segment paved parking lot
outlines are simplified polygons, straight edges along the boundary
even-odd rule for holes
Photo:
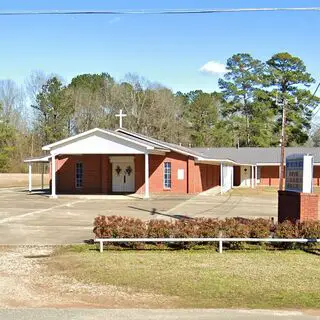
[[[235,216],[252,217],[276,217],[277,207],[276,197],[248,197],[227,195],[223,196],[210,194],[199,195],[194,197],[186,196],[157,196],[150,200],[144,200],[131,197],[120,196],[118,201],[116,197],[101,199],[92,199],[68,197],[60,197],[55,200],[39,194],[29,194],[22,189],[0,189],[0,244],[57,244],[78,243],[93,238],[92,225],[94,218],[99,215],[118,215],[136,217],[146,220],[151,219],[178,219],[183,216],[194,217],[215,217],[222,218]]]

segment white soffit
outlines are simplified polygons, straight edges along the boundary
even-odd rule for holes
[[[198,163],[208,164],[212,164],[214,165],[218,164],[218,165],[222,163],[223,164],[234,165],[238,165],[235,161],[228,159],[211,159],[201,158],[197,158],[196,161]]]
[[[91,132],[84,135],[72,137],[75,139],[67,139],[45,147],[43,148],[50,148],[51,153],[56,154],[143,154],[148,149],[153,149],[150,147],[144,146],[118,136],[103,132],[102,130],[96,130]]]
[[[104,139],[110,139],[114,138],[116,140],[121,144],[121,143],[126,142],[130,143],[133,145],[151,150],[155,149],[154,148],[146,143],[140,142],[135,141],[129,137],[124,137],[119,135],[115,132],[110,131],[108,130],[104,130],[97,128],[95,128],[71,137],[61,140],[51,144],[47,145],[42,148],[44,150],[51,150],[55,149],[60,146],[63,146],[71,144],[73,142],[85,139],[89,136],[96,135]]]

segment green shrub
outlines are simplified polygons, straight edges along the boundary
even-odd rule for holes
[[[303,221],[305,222],[300,222],[298,225],[298,229],[299,237],[303,238],[314,239],[319,239],[320,237],[320,221]]]
[[[299,238],[297,224],[294,224],[288,220],[283,222],[276,225],[274,235],[275,233],[275,238],[289,238],[287,239],[294,238]],[[278,248],[291,249],[293,249],[299,247],[296,243],[274,243],[274,246]]]
[[[250,235],[250,227],[248,223],[243,223],[243,221],[239,222],[240,221],[236,218],[226,218],[225,220],[221,222],[221,228],[223,236],[223,237],[234,238],[248,238]]]
[[[221,222],[221,227],[222,235],[223,237],[232,238],[248,238],[250,234],[250,228],[248,222],[244,220],[239,220],[239,218],[226,218],[225,220]],[[246,243],[242,242],[228,242],[226,245],[231,249],[243,249],[246,247]]]
[[[93,231],[97,238],[216,238],[220,236],[228,238],[266,238],[274,236],[276,238],[306,238],[311,239],[320,238],[320,221],[315,221],[299,222],[295,224],[289,221],[277,224],[274,224],[271,220],[263,219],[227,218],[223,220],[208,218],[185,219],[173,221],[157,220],[143,221],[139,219],[117,216],[100,216],[95,218]],[[276,248],[295,248],[300,246],[294,243],[273,243],[267,246],[272,246]],[[199,244],[201,245],[205,243],[200,241],[196,243],[192,242],[185,242],[177,243],[174,247],[183,248],[190,248]],[[234,249],[242,249],[248,245],[244,242],[230,242],[225,245]],[[131,243],[130,247],[142,248],[145,244],[137,243]],[[314,245],[313,242],[308,245]]]
[[[298,229],[299,237],[309,239],[319,239],[320,237],[320,221],[305,221],[298,224]],[[307,246],[312,248],[319,247],[320,247],[320,244],[312,241],[307,243]]]
[[[221,223],[222,222],[217,219],[207,218],[197,218],[196,220],[198,225],[197,232],[197,237],[202,238],[214,238],[219,237],[221,229]]]
[[[172,228],[173,226],[171,222],[164,220],[151,220],[147,225],[147,236],[150,238],[168,238],[172,237],[173,232]]]
[[[97,237],[102,238],[143,238],[147,236],[146,224],[142,220],[133,218],[117,216],[100,216],[95,218],[93,231]]]
[[[259,218],[257,219],[251,220],[249,225],[250,229],[250,238],[266,238],[270,236],[273,225],[270,220],[262,219],[263,218]]]
[[[285,221],[276,225],[275,230],[275,237],[278,238],[297,238],[299,237],[297,225],[287,220],[288,221]]]

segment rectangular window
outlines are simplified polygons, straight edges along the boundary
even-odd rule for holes
[[[76,182],[76,188],[82,188],[83,186],[83,163],[79,162],[77,163],[76,164],[76,179],[75,184]]]
[[[167,189],[171,189],[171,162],[164,162],[164,188]]]

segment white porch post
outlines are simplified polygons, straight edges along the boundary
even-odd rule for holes
[[[234,186],[234,166],[232,166],[231,175],[232,173],[231,180],[231,188],[235,187]]]
[[[55,155],[53,154],[52,153],[51,168],[52,183],[51,190],[52,188],[51,196],[52,198],[56,198],[56,167]]]
[[[28,176],[28,183],[29,181],[28,187],[28,191],[31,192],[32,190],[32,164],[30,161],[28,167],[29,167]]]
[[[41,188],[43,191],[44,187],[44,163],[42,163],[41,179]]]
[[[258,182],[258,167],[256,164],[255,169],[255,186],[257,186]]]
[[[147,153],[145,153],[145,193],[144,198],[147,199],[149,198],[149,154]]]
[[[254,188],[254,166],[251,166],[251,187]]]
[[[223,192],[223,163],[221,163],[220,166],[220,193],[222,196]]]

